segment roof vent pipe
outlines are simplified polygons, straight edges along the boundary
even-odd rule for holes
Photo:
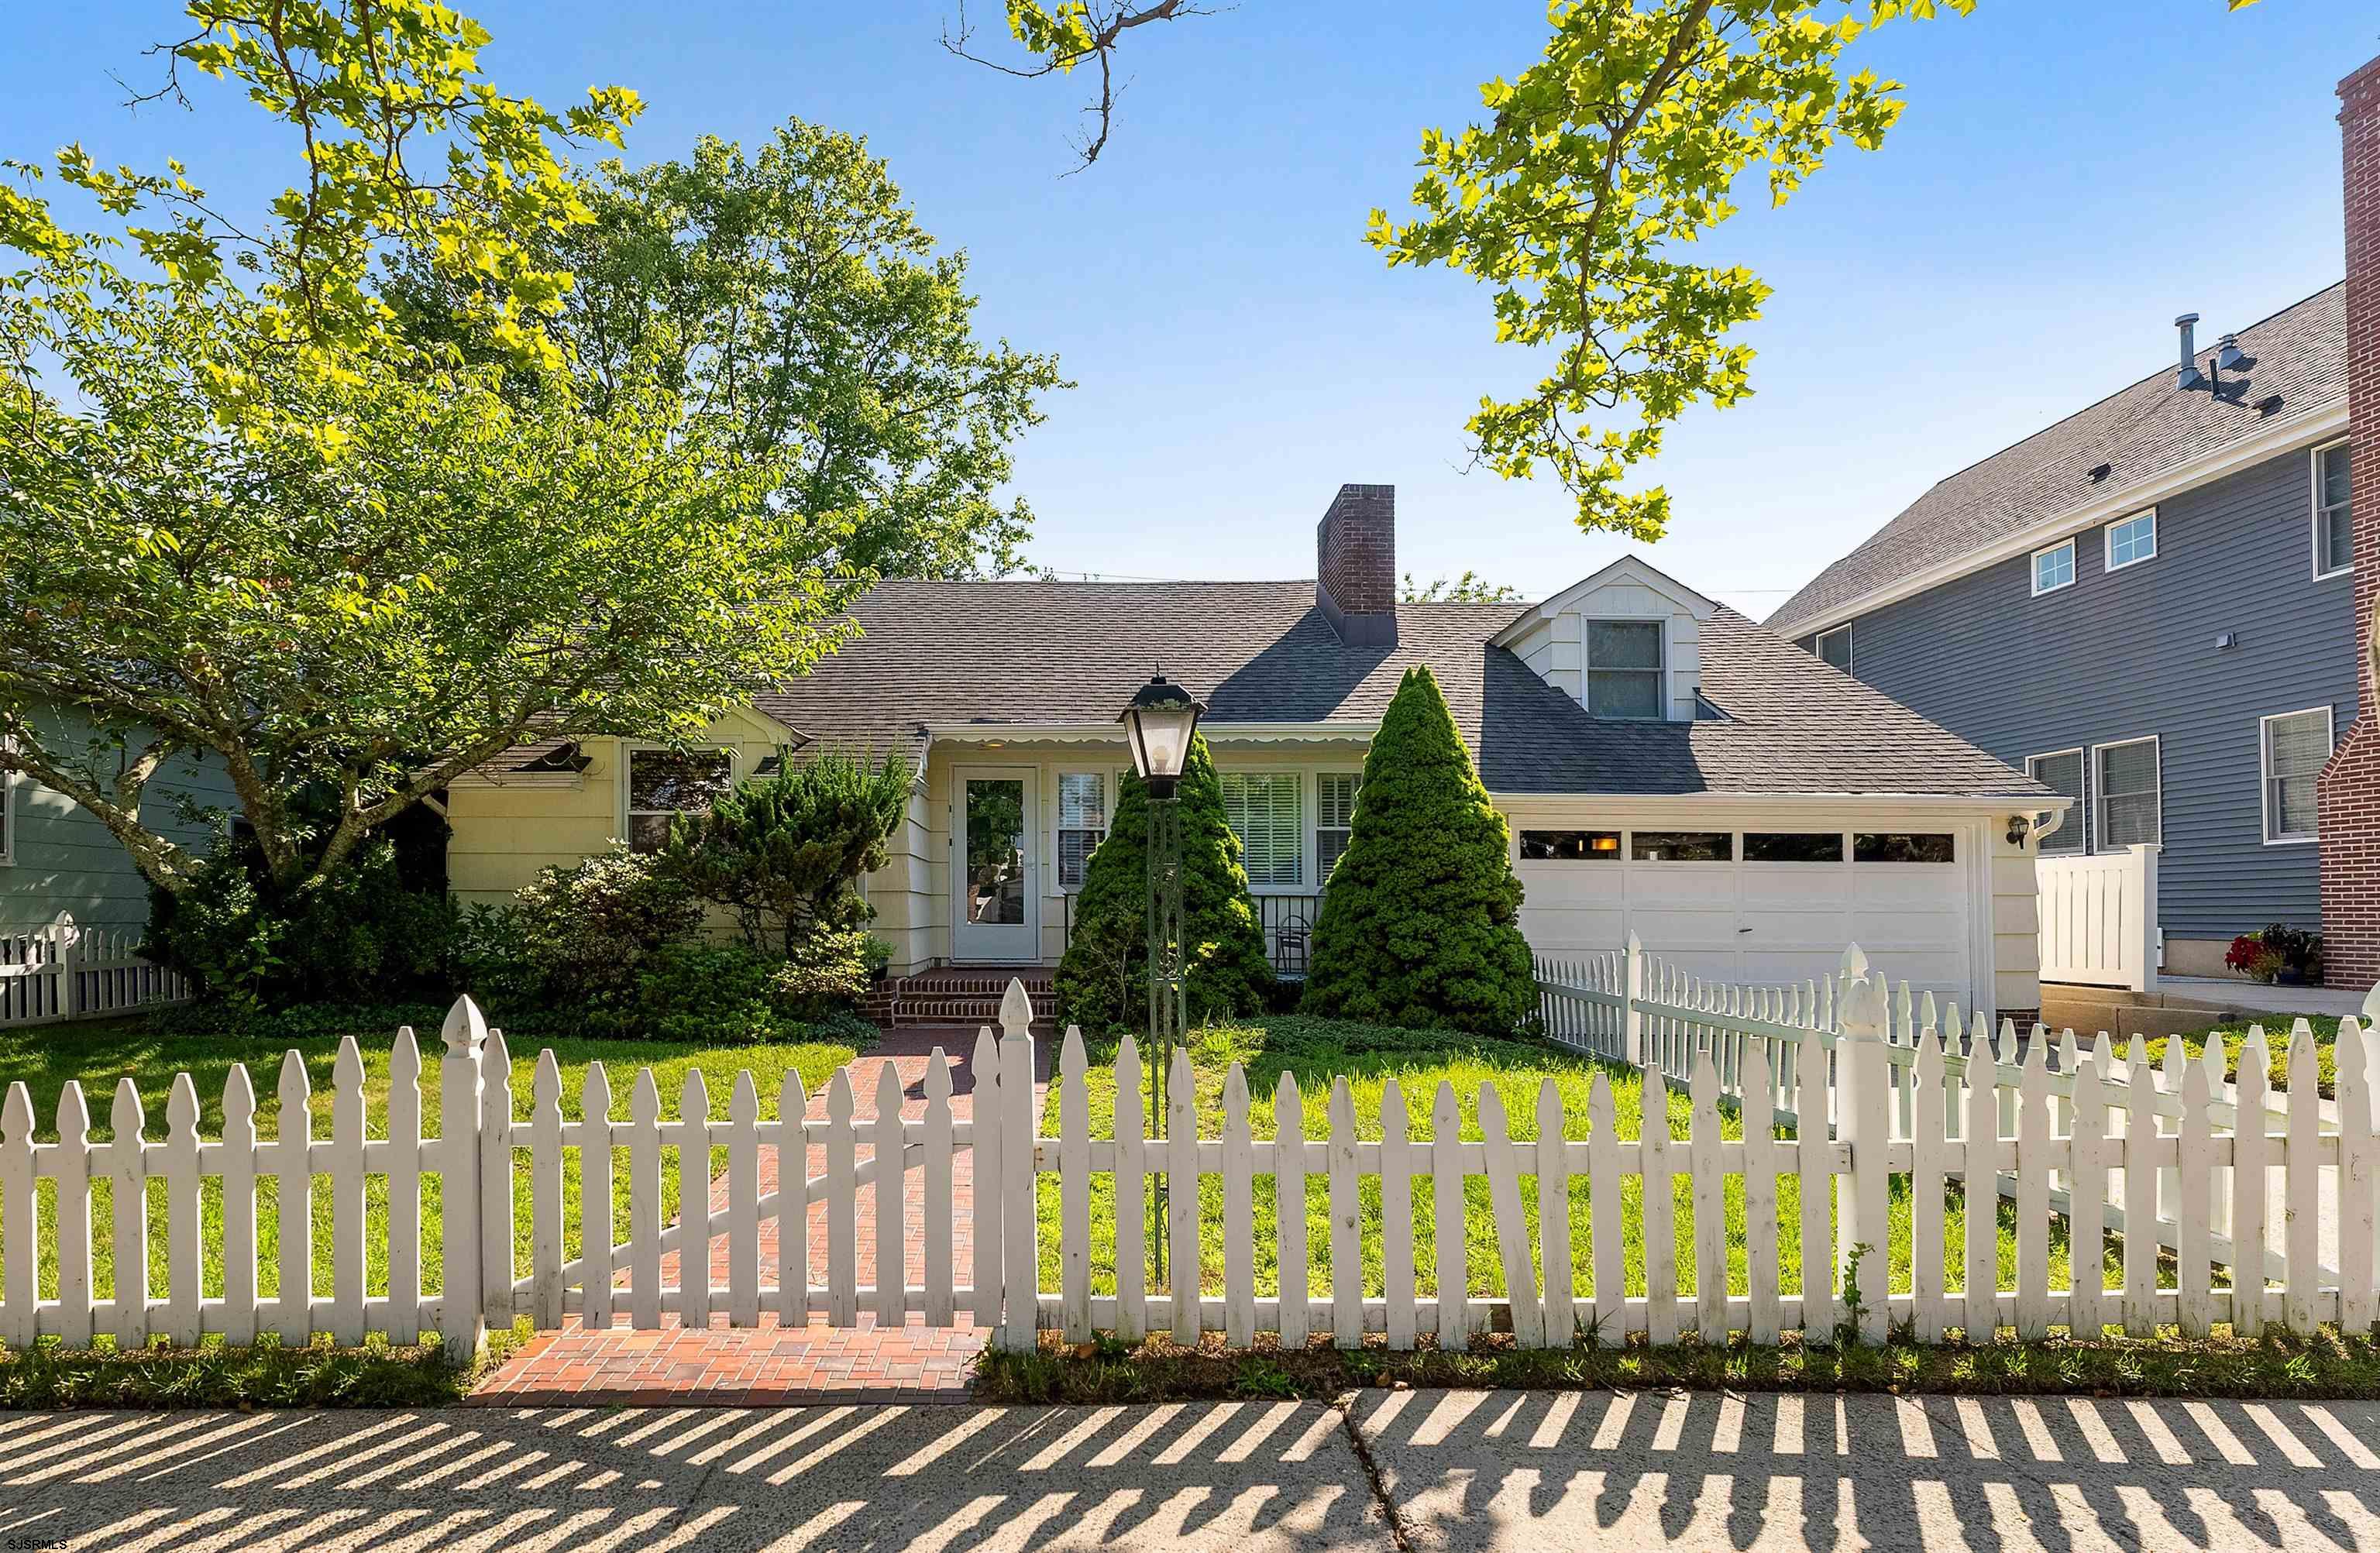
[[[2194,327],[2200,316],[2192,312],[2180,315],[2175,319],[2175,325],[2180,333],[2180,347],[2177,383],[2180,389],[2187,390],[2204,386],[2205,380],[2195,363]]]

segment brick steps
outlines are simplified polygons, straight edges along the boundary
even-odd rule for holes
[[[887,980],[869,995],[868,1016],[887,1028],[932,1025],[998,1025],[1001,1007],[1012,980],[1023,982],[1031,1003],[1035,1027],[1055,1027],[1054,972],[1043,965],[1013,968],[946,967]]]

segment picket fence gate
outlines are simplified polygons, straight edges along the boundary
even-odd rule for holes
[[[0,929],[0,1027],[119,1014],[189,999],[190,984],[184,975],[137,954],[138,935],[59,925],[37,929]]]
[[[1906,1320],[1919,1336],[2073,1328],[2369,1329],[2380,1312],[2374,1243],[2372,1027],[2342,1022],[2335,1104],[2318,1097],[2313,1038],[2301,1022],[2288,1041],[2288,1092],[2268,1095],[2261,1029],[2229,1086],[2216,1059],[2152,1067],[2140,1049],[2050,1039],[1937,1026],[1856,955],[1825,989],[1711,992],[1680,985],[1640,952],[1545,987],[1554,1038],[1643,1063],[1643,1115],[1666,1118],[1672,1069],[1685,1068],[1691,1125],[1621,1136],[1610,1073],[1594,1074],[1581,1121],[1554,1082],[1521,1097],[1482,1086],[1470,1140],[1451,1085],[1409,1098],[1390,1080],[1367,1136],[1343,1074],[1331,1082],[1320,1136],[1309,1137],[1300,1086],[1285,1074],[1273,1095],[1274,1137],[1255,1136],[1256,1098],[1236,1064],[1225,1078],[1220,1128],[1202,1127],[1187,1051],[1170,1053],[1168,1114],[1145,1114],[1143,1054],[1128,1037],[1115,1058],[1112,1126],[1093,1135],[1086,1045],[1068,1029],[1047,1107],[1035,1091],[1030,1004],[1018,986],[972,1050],[973,1116],[954,1111],[957,1074],[939,1049],[925,1069],[923,1117],[902,1119],[903,1082],[886,1062],[867,1118],[844,1070],[828,1081],[820,1119],[795,1077],[766,1121],[749,1072],[733,1079],[723,1120],[699,1071],[687,1074],[669,1118],[650,1069],[631,1081],[624,1119],[602,1065],[589,1069],[572,1118],[551,1050],[529,1065],[524,1118],[506,1041],[463,999],[443,1030],[440,1136],[424,1135],[421,1058],[410,1029],[399,1031],[376,1130],[354,1040],[337,1049],[327,1136],[314,1135],[306,1065],[292,1052],[278,1074],[279,1135],[260,1140],[247,1070],[228,1074],[220,1138],[200,1139],[195,1086],[177,1075],[157,1140],[128,1078],[115,1092],[111,1139],[94,1142],[82,1086],[66,1085],[45,1139],[21,1082],[0,1101],[0,1343],[255,1337],[410,1340],[432,1329],[468,1353],[491,1321],[632,1326],[971,1321],[1017,1349],[1041,1330],[1199,1339],[1462,1343],[1494,1326],[1524,1346],[1744,1333],[1765,1342],[1795,1327],[1825,1341],[1849,1318],[1871,1340]],[[2155,1219],[2156,1233],[2123,1235],[2120,1280],[2051,1280],[2052,1219],[2081,1246]],[[1998,1214],[1972,1214],[1953,1244],[1948,1187],[1981,1178],[2016,1198],[2014,1283],[2000,1289]],[[278,1291],[260,1293],[259,1183],[283,1203],[310,1200],[326,1179],[329,1244],[318,1258],[310,1215],[282,1219],[273,1249]],[[1220,1285],[1178,1292],[1149,1275],[1152,1231],[1174,1269],[1199,1268],[1216,1236]],[[1466,1233],[1423,1236],[1419,1206],[1439,1227],[1484,1211],[1494,1268],[1469,1267]],[[1910,1287],[1884,1292],[1896,1191],[1908,1199]],[[94,1204],[103,1183],[115,1268],[109,1289],[94,1277]],[[1273,1202],[1275,1275],[1259,1280],[1258,1192]],[[367,1246],[371,1183],[384,1182],[383,1244]],[[1781,1240],[1780,1181],[1812,1210]],[[426,1255],[425,1184],[437,1181],[440,1234]],[[1585,1184],[1586,1244],[1572,1244],[1573,1186]],[[625,1239],[613,1208],[617,1156],[625,1157]],[[1309,1247],[1308,1182],[1328,1207]],[[1220,1222],[1206,1222],[1197,1185],[1212,1178]],[[2169,1238],[2178,1271],[2162,1288],[2156,1251]],[[163,1290],[152,1289],[149,1253],[162,1234]],[[1730,1230],[1742,1231],[1741,1281],[1730,1279]],[[222,1245],[220,1277],[201,1275],[210,1239]],[[764,1277],[771,1236],[790,1276]],[[673,1172],[681,1212],[662,1222]]]

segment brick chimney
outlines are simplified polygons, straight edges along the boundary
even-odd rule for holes
[[[2380,605],[2380,58],[2373,59],[2340,83],[2346,262],[2346,328],[2359,678],[2358,716],[2320,775],[2319,806],[2325,978],[2331,985],[2362,989],[2380,979],[2380,686],[2374,658],[2374,605]]]
[[[1348,645],[1393,646],[1398,641],[1394,489],[1392,485],[1342,484],[1318,527],[1318,606]]]

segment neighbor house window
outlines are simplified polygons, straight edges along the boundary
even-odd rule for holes
[[[2038,842],[2038,851],[2045,854],[2079,854],[2087,851],[2084,811],[2084,752],[2079,748],[2028,758],[2027,773],[2052,791],[2075,800],[2058,829]]]
[[[2073,585],[2076,578],[2076,548],[2073,540],[2070,540],[2033,553],[2032,593],[2035,597]]]
[[[1749,863],[1840,863],[1844,857],[1843,835],[1839,832],[1746,832],[1743,838],[1743,858]]]
[[[1076,889],[1082,884],[1088,857],[1105,837],[1107,816],[1107,779],[1104,773],[1093,771],[1061,772],[1058,778],[1058,813],[1056,841],[1059,883],[1062,889]]]
[[[1815,639],[1816,655],[1824,661],[1845,673],[1852,673],[1852,641],[1851,625],[1847,624],[1819,634]]]
[[[1954,837],[1947,833],[1854,833],[1853,861],[1864,864],[1887,863],[1946,864],[1955,861]]]
[[[2106,570],[2112,571],[2153,558],[2156,552],[2156,513],[2152,509],[2107,526],[2106,531]]]
[[[2317,776],[2332,752],[2334,734],[2332,708],[2325,706],[2262,719],[2262,750],[2264,794],[2264,834],[2267,843],[2299,843],[2317,840]]]
[[[1524,861],[1617,859],[1621,854],[1621,834],[1618,831],[1524,830],[1519,836],[1519,855]]]
[[[2350,492],[2350,443],[2342,442],[2316,450],[2313,455],[2313,536],[2315,576],[2327,576],[2350,571],[2353,563],[2352,521]]]
[[[1244,844],[1243,863],[1252,886],[1296,885],[1303,882],[1302,856],[1301,776],[1294,772],[1262,774],[1222,772],[1220,782],[1227,821]]]
[[[1642,861],[1732,861],[1734,855],[1732,832],[1670,832],[1640,831],[1632,832],[1632,859]]]
[[[1322,773],[1318,776],[1318,809],[1316,823],[1317,883],[1327,885],[1334,865],[1346,849],[1352,837],[1352,819],[1360,777],[1354,773]]]
[[[1663,625],[1657,622],[1588,621],[1586,628],[1587,709],[1592,716],[1652,720],[1663,717]]]
[[[653,853],[662,850],[668,843],[672,820],[679,813],[705,813],[732,785],[731,757],[725,750],[682,752],[659,749],[638,749],[629,752],[626,816],[629,845],[634,852]]]
[[[2153,737],[2095,747],[2094,777],[2097,798],[2095,831],[2100,846],[2110,849],[2136,844],[2159,843],[2161,836],[2161,804],[2158,741]]]

